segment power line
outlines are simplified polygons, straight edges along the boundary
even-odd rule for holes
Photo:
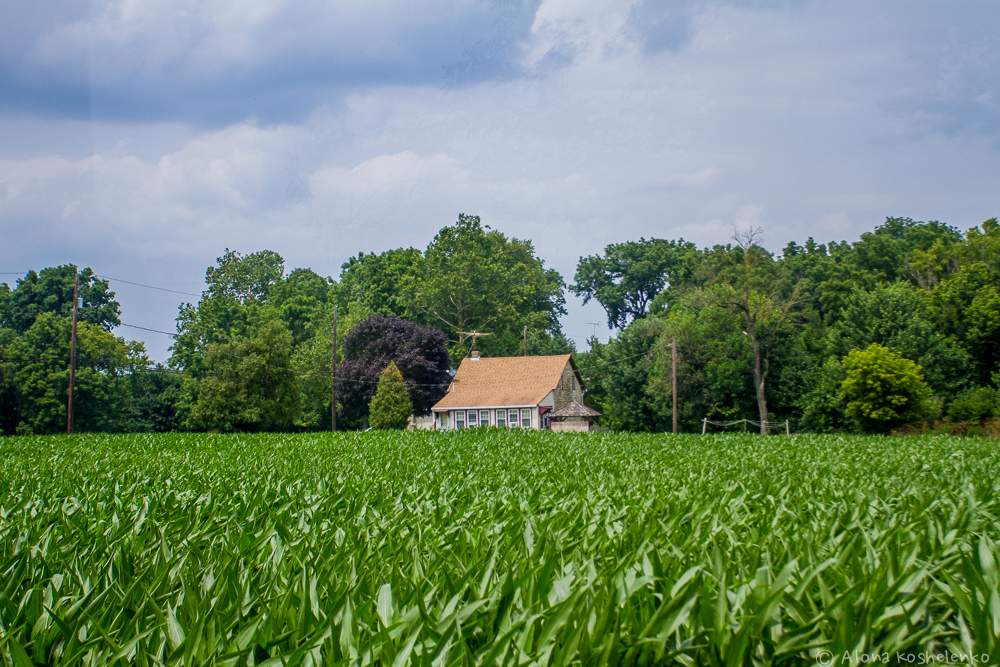
[[[180,295],[196,297],[200,297],[202,294],[173,289],[130,280],[112,277],[107,275],[93,273],[94,277],[102,279],[126,284],[139,287]],[[29,272],[25,271],[14,272],[3,271],[0,275],[25,275]]]
[[[161,330],[135,325],[124,323],[120,323],[118,326],[131,328],[145,331],[150,332],[158,333],[162,334],[176,338],[178,334]]]
[[[340,384],[373,385],[376,387],[380,379],[376,378],[367,379],[359,378],[348,378],[338,377],[335,383]],[[186,374],[188,371],[181,369],[177,369],[162,365],[138,368],[135,370],[140,370],[150,372],[162,372],[178,374]],[[315,369],[302,373],[292,372],[297,378],[316,378],[326,375],[326,370],[322,369]],[[445,387],[450,386],[451,382],[433,383],[428,383],[412,382],[404,379],[405,385],[412,387]],[[274,368],[272,365],[267,367]]]
[[[95,274],[96,277],[108,280],[145,288],[175,294],[196,297],[200,297],[200,294],[152,285],[124,279],[116,278],[101,274]]]

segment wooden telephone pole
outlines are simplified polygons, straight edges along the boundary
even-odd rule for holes
[[[526,324],[523,328],[523,337],[522,356],[528,356],[528,328]]]
[[[337,314],[337,307],[334,303],[332,314],[332,341],[331,364],[331,431],[337,431],[336,388],[337,347],[338,343]]]
[[[676,434],[679,430],[678,421],[678,402],[677,363],[678,358],[677,351],[676,339],[671,339],[671,383],[672,405],[672,432]]]
[[[69,372],[67,398],[67,434],[72,434],[74,425],[73,407],[74,401],[74,392],[77,358],[77,328],[79,293],[79,278],[76,266],[73,267],[74,277],[73,297],[71,313],[70,349]]]

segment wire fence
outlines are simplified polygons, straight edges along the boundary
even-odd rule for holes
[[[788,420],[780,421],[772,421],[766,420],[762,422],[750,419],[741,419],[726,421],[717,421],[711,420],[706,417],[702,421],[702,434],[708,434],[710,425],[727,430],[742,426],[742,431],[749,431],[748,426],[760,431],[763,423],[765,433],[783,433],[786,435],[791,435],[790,423]]]

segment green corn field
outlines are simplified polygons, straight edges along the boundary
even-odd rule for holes
[[[865,655],[888,655],[899,663],[931,650],[989,665],[1000,660],[1000,548],[1000,451],[994,441],[935,437],[573,435],[484,430],[453,433],[385,433],[221,435],[189,434],[13,438],[0,441],[0,658],[8,664],[288,664],[540,664],[741,665],[859,664]]]

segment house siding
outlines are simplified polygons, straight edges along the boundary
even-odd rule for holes
[[[476,427],[485,426],[497,427],[496,413],[497,409],[516,410],[520,420],[521,409],[530,409],[530,429],[540,429],[541,423],[538,407],[520,406],[517,407],[493,407],[473,408],[457,410],[439,411],[437,415],[446,415],[447,423],[442,425],[439,418],[435,420],[433,428],[440,430],[451,430],[457,428],[456,414],[461,413],[465,416],[463,428],[469,428],[468,412],[474,409],[477,413],[481,410],[486,410],[490,413],[488,422],[477,422]],[[509,424],[503,428],[510,428]],[[516,428],[524,428],[520,426]]]

